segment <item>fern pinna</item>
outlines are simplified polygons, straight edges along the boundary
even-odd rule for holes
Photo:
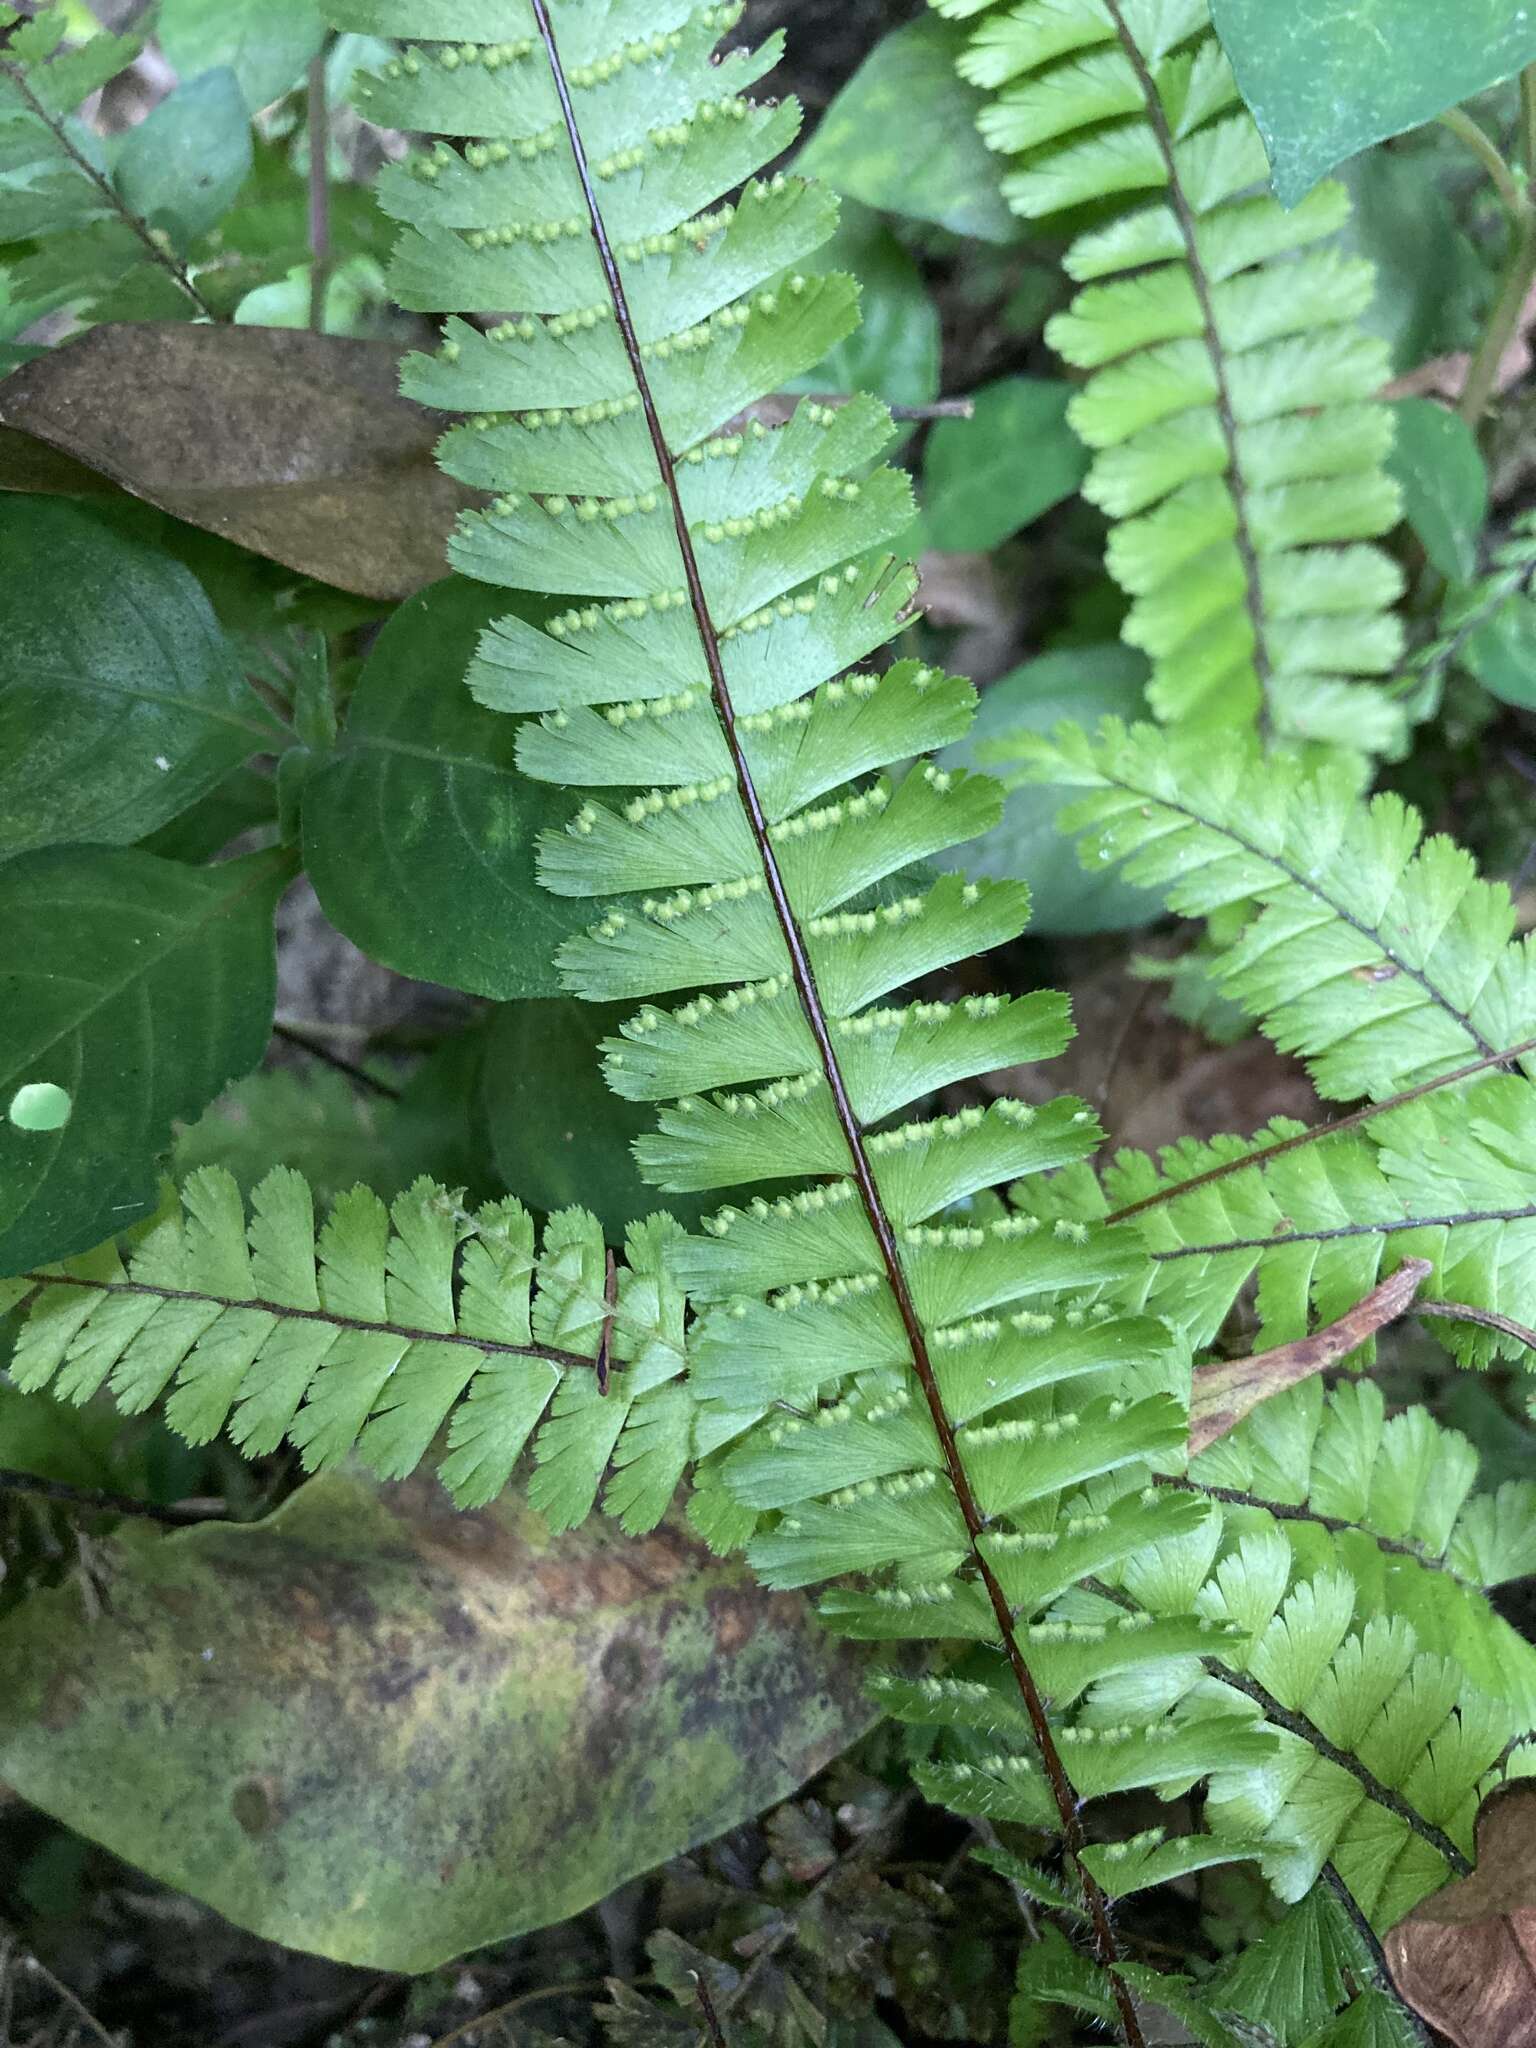
[[[1386,691],[1360,682],[1392,673],[1401,656],[1402,633],[1391,609],[1402,583],[1392,559],[1369,543],[1397,523],[1399,494],[1381,466],[1392,441],[1392,412],[1373,397],[1391,373],[1383,345],[1358,325],[1374,288],[1371,266],[1328,245],[1350,212],[1344,187],[1328,182],[1287,213],[1269,193],[1266,153],[1212,28],[1208,0],[931,0],[941,13],[975,23],[960,69],[992,96],[979,117],[984,139],[1012,162],[1002,186],[1011,207],[1031,221],[1096,209],[1064,259],[1081,292],[1046,334],[1071,367],[1089,373],[1070,418],[1095,455],[1085,493],[1115,520],[1108,566],[1134,600],[1124,635],[1153,659],[1150,699],[1160,718],[1233,723],[1258,717],[1280,737],[1325,739],[1372,751],[1390,751],[1402,734],[1402,710]]]

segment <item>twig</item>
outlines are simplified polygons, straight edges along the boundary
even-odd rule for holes
[[[55,1975],[33,1954],[25,1951],[19,1959],[20,1967],[28,1973],[41,1978],[49,1988],[79,2019],[105,2048],[121,2048],[121,2042],[107,2030],[72,1989]]]
[[[1495,1330],[1512,1338],[1536,1352],[1536,1331],[1502,1314],[1465,1304],[1436,1301],[1421,1301],[1416,1304],[1416,1313],[1422,1317],[1437,1317],[1445,1320],[1466,1322]]]
[[[1502,358],[1519,333],[1522,315],[1536,275],[1536,206],[1531,195],[1536,175],[1536,66],[1527,66],[1520,80],[1524,185],[1515,190],[1514,244],[1498,300],[1471,364],[1457,409],[1462,419],[1476,431],[1480,425],[1496,385]]]
[[[697,1971],[689,1971],[694,1987],[696,1996],[705,2020],[706,2034],[712,2048],[728,2048],[727,2040],[704,1977]]]
[[[1519,181],[1492,139],[1477,121],[1461,107],[1455,107],[1441,115],[1438,121],[1467,146],[1483,165],[1506,208],[1517,223],[1521,220],[1526,202]]]
[[[900,421],[917,422],[950,419],[970,420],[976,415],[974,399],[961,397],[936,400],[928,404],[908,405],[889,404],[887,408],[893,418]],[[832,407],[840,407],[850,403],[855,393],[812,393],[802,401]]]
[[[326,68],[329,49],[329,37],[326,45],[311,61],[308,72],[307,117],[309,155],[308,178],[308,231],[311,259],[309,329],[316,333],[325,333],[325,310],[332,260],[328,163],[329,151],[329,114],[326,85]]]
[[[591,1978],[541,1988],[525,1992],[503,2004],[476,2015],[436,2039],[431,2048],[446,2048],[467,2038],[483,2028],[504,2019],[513,2013],[536,2002],[564,1996],[576,1997],[587,1991],[602,1991],[605,1979]]]
[[[129,208],[108,180],[75,145],[63,127],[31,89],[22,66],[1,58],[0,65],[31,112],[48,128],[60,148],[88,178],[122,222],[129,227],[154,262],[164,268],[205,317],[215,321],[216,314],[184,266],[175,257],[169,248],[153,234],[145,222]]]
[[[616,1257],[610,1246],[606,1252],[605,1290],[604,1296],[606,1311],[595,1361],[597,1390],[600,1397],[606,1397],[609,1390],[613,1335],[617,1311],[618,1287]]]
[[[311,1039],[291,1025],[275,1019],[273,1026],[273,1035],[293,1045],[315,1059],[345,1075],[360,1086],[388,1100],[397,1101],[401,1099],[402,1090],[379,1078],[363,1067],[321,1043]]]
[[[1417,1291],[1432,1270],[1431,1261],[1411,1258],[1334,1323],[1315,1333],[1257,1355],[1204,1367],[1194,1374],[1190,1411],[1189,1453],[1194,1457],[1234,1430],[1260,1404],[1341,1361],[1412,1307]]]
[[[110,1491],[84,1488],[8,1468],[0,1468],[0,1492],[12,1492],[50,1499],[92,1511],[139,1518],[177,1527],[230,1518],[225,1504],[186,1503],[163,1507]]]

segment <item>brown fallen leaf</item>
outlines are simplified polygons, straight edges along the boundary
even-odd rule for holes
[[[1458,2048],[1536,2048],[1536,1781],[1521,1780],[1496,1792],[1482,1807],[1476,1830],[1477,1869],[1424,1901],[1385,1939],[1384,1949],[1393,1980],[1404,1999]]]
[[[474,497],[436,467],[432,451],[446,420],[398,395],[396,346],[284,329],[144,323],[101,326],[0,380],[0,489],[78,493],[111,484],[197,526],[341,589],[380,599],[401,599],[444,574],[446,543],[458,514]]]
[[[1338,1321],[1319,1332],[1264,1353],[1203,1368],[1195,1372],[1191,1399],[1189,1453],[1193,1457],[1232,1431],[1263,1402],[1336,1363],[1407,1311],[1432,1268],[1427,1260],[1409,1259]]]

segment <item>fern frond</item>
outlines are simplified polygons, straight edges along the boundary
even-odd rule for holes
[[[220,1167],[192,1173],[173,1206],[123,1260],[114,1246],[0,1283],[0,1312],[30,1301],[9,1370],[17,1387],[81,1403],[106,1387],[126,1414],[164,1401],[166,1422],[191,1443],[209,1442],[223,1430],[251,1457],[291,1443],[309,1470],[328,1467],[354,1451],[383,1478],[402,1477],[423,1461],[446,1426],[440,1476],[461,1506],[494,1499],[530,1442],[540,1463],[529,1493],[559,1527],[590,1513],[611,1457],[618,1466],[604,1504],[632,1527],[651,1527],[668,1506],[691,1450],[691,1409],[679,1414],[673,1386],[683,1372],[684,1299],[665,1271],[663,1253],[678,1227],[660,1216],[634,1230],[609,1303],[602,1230],[578,1210],[551,1217],[539,1249],[529,1214],[512,1198],[471,1210],[433,1182],[420,1180],[389,1208],[363,1187],[341,1197],[318,1232],[308,1184],[292,1170],[277,1167],[253,1190],[249,1219],[233,1176]],[[606,1328],[615,1369],[604,1394],[593,1366]]]
[[[1129,1151],[1117,1157],[1105,1177],[1103,1195],[1078,1184],[1090,1212],[1129,1210],[1158,1271],[1146,1300],[1157,1313],[1176,1315],[1196,1343],[1211,1342],[1241,1291],[1257,1276],[1257,1311],[1266,1342],[1281,1344],[1307,1334],[1309,1309],[1323,1325],[1334,1321],[1407,1257],[1424,1258],[1433,1266],[1424,1298],[1469,1307],[1517,1326],[1441,1320],[1434,1327],[1464,1365],[1480,1365],[1529,1353],[1518,1327],[1536,1325],[1536,1095],[1522,1076],[1479,1079],[1462,1094],[1433,1094],[1372,1119],[1367,1131],[1316,1134],[1315,1142],[1267,1159],[1273,1144],[1302,1135],[1305,1127],[1281,1122],[1252,1140],[1185,1141],[1153,1160]]]
[[[418,304],[537,307],[488,337],[451,321],[442,351],[408,369],[413,394],[457,415],[443,459],[496,497],[461,526],[454,561],[479,578],[579,594],[545,630],[510,618],[487,634],[469,683],[482,702],[521,717],[517,757],[528,774],[594,791],[539,854],[546,887],[594,903],[595,925],[561,952],[565,983],[584,998],[642,1006],[605,1051],[614,1087],[658,1106],[658,1130],[638,1146],[642,1170],[661,1188],[713,1191],[784,1180],[785,1195],[721,1209],[704,1237],[672,1246],[669,1266],[706,1312],[689,1344],[703,1527],[724,1540],[766,1518],[750,1554],[772,1585],[921,1571],[1003,1647],[1037,1775],[1071,1849],[1083,1846],[1078,1802],[1030,1664],[1024,1626],[1043,1610],[1002,1592],[988,1545],[1053,1517],[1084,1479],[1178,1453],[1186,1428],[1179,1364],[1158,1324],[1098,1311],[1096,1292],[1138,1249],[1108,1233],[955,1227],[945,1213],[997,1184],[1085,1159],[1098,1134],[1081,1103],[923,1113],[933,1088],[1060,1048],[1066,1019],[1055,999],[887,1006],[903,985],[1018,934],[1028,913],[1023,885],[945,876],[902,888],[907,870],[994,823],[1002,794],[988,779],[903,764],[961,736],[975,707],[969,686],[908,661],[879,676],[843,673],[893,636],[913,590],[882,550],[911,520],[906,482],[878,464],[891,424],[874,402],[801,407],[785,427],[733,426],[733,417],[816,362],[853,320],[852,287],[795,269],[831,229],[825,197],[794,179],[747,183],[734,205],[719,202],[780,131],[737,96],[774,54],[709,56],[734,10],[641,10],[634,0],[465,0],[449,48],[407,48],[370,102],[393,125],[477,139],[460,151],[445,143],[395,180],[389,200],[407,221],[396,286]],[[1130,2038],[1138,2038],[1103,1897],[1084,1871],[1084,1904]],[[345,26],[406,29],[397,0],[346,0]],[[1137,1648],[1109,1638],[1078,1671],[1079,1683]],[[1181,1767],[1207,1769],[1228,1752],[1205,1738]]]
[[[1359,680],[1390,675],[1401,657],[1401,631],[1390,610],[1402,587],[1395,564],[1370,542],[1397,523],[1400,495],[1382,467],[1394,430],[1390,410],[1373,396],[1390,373],[1384,347],[1358,324],[1373,292],[1372,267],[1329,246],[1349,212],[1343,187],[1325,184],[1287,214],[1269,194],[1266,154],[1215,36],[1206,0],[932,0],[941,12],[976,22],[960,69],[993,97],[979,118],[984,138],[1014,163],[1002,186],[1013,209],[1030,220],[1108,203],[1111,216],[1073,241],[1065,266],[1083,290],[1046,336],[1073,367],[1090,373],[1070,417],[1095,457],[1085,492],[1115,520],[1108,566],[1134,600],[1125,636],[1153,659],[1150,701],[1160,718],[1235,723],[1259,717],[1281,735],[1388,752],[1401,743],[1404,716],[1390,695]]]
[[[1123,862],[1128,878],[1160,891],[1171,908],[1192,918],[1255,902],[1262,909],[1212,967],[1218,983],[1284,1050],[1302,1055],[1320,1093],[1333,1099],[1383,1098],[1524,1044],[1536,1018],[1536,943],[1515,939],[1515,910],[1506,888],[1480,880],[1470,854],[1440,835],[1425,839],[1419,815],[1391,793],[1363,805],[1348,771],[1281,760],[1262,762],[1253,747],[1232,740],[1217,750],[1189,735],[1106,721],[1097,739],[1065,726],[1050,741],[1024,732],[990,750],[1021,762],[1021,776],[1090,791],[1060,814],[1063,829],[1084,835],[1080,851],[1087,867]]]

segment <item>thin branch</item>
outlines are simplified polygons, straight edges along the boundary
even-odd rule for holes
[[[111,1491],[83,1488],[14,1469],[0,1467],[0,1493],[14,1493],[53,1500],[90,1511],[148,1520],[169,1526],[182,1527],[210,1521],[230,1519],[226,1505],[220,1504],[185,1503],[163,1507]]]
[[[1461,107],[1455,107],[1440,116],[1438,122],[1464,143],[1481,162],[1506,209],[1517,224],[1522,221],[1527,210],[1528,202],[1519,180],[1492,139],[1477,121]]]
[[[307,96],[308,166],[308,232],[311,257],[309,328],[316,333],[325,333],[325,310],[332,260],[329,172],[329,109],[327,99],[326,70],[330,40],[326,43],[309,64]]]
[[[1118,1224],[1254,1167],[1262,1167],[1287,1154],[1354,1129],[1442,1089],[1536,1052],[1535,1036],[1505,1050],[1490,1053],[1458,1069],[1376,1103],[1371,1104],[1333,1123],[1316,1126],[1287,1138],[1273,1142],[1109,1213],[1104,1221]]]
[[[217,316],[184,266],[178,261],[168,246],[154,235],[145,222],[124,201],[109,181],[73,143],[63,125],[29,87],[24,68],[12,61],[0,58],[0,66],[30,111],[47,127],[60,148],[92,183],[115,214],[133,232],[152,261],[167,271],[176,284],[206,318],[216,320]]]
[[[1420,1301],[1416,1306],[1417,1315],[1473,1324],[1497,1331],[1514,1339],[1531,1350],[1536,1351],[1536,1331],[1502,1314],[1465,1304],[1436,1301]]]
[[[1480,427],[1496,385],[1501,364],[1508,349],[1518,336],[1526,303],[1536,279],[1536,207],[1531,196],[1536,174],[1536,66],[1528,66],[1520,78],[1522,129],[1526,160],[1523,167],[1526,182],[1519,210],[1515,213],[1513,247],[1498,298],[1469,370],[1457,408],[1462,419],[1475,430]]]
[[[924,422],[950,419],[969,420],[975,417],[975,400],[968,397],[939,399],[925,404],[904,405],[890,404],[886,408],[895,420],[905,422]],[[817,392],[796,399],[796,403],[811,403],[836,408],[850,403],[855,394],[844,392]]]
[[[279,1020],[274,1020],[273,1035],[281,1039],[350,1079],[359,1086],[390,1101],[400,1101],[402,1092],[398,1087],[382,1079],[320,1042],[310,1038],[298,1029]]]
[[[1254,641],[1252,661],[1260,693],[1260,733],[1268,733],[1273,665],[1269,647],[1259,552],[1249,518],[1237,419],[1211,288],[1200,246],[1199,226],[1184,186],[1173,133],[1158,85],[1129,26],[1119,0],[1103,1],[1144,97],[1146,118],[1167,171],[1166,197],[1184,243],[1186,264],[1201,315],[1203,335],[1213,374],[1215,411],[1223,439],[1235,527],[1233,538],[1244,577],[1244,602]]]
[[[29,1974],[39,1977],[48,1987],[78,2018],[104,2048],[121,2048],[120,2040],[106,2029],[75,1992],[30,1952],[24,1952],[19,1958],[19,1967]]]
[[[701,2011],[705,2021],[706,2036],[712,2048],[728,2048],[727,2040],[717,2013],[706,1981],[699,1971],[690,1971],[689,1973]]]
[[[196,1290],[175,1289],[133,1280],[103,1281],[64,1274],[32,1271],[20,1276],[37,1288],[62,1287],[91,1290],[105,1294],[135,1294],[153,1296],[163,1300],[202,1302],[227,1310],[247,1310],[267,1313],[278,1319],[308,1321],[358,1332],[384,1334],[411,1342],[464,1346],[487,1356],[513,1356],[534,1358],[566,1368],[594,1369],[594,1358],[542,1345],[518,1345],[455,1333],[425,1330],[399,1324],[365,1321],[321,1309],[303,1309],[263,1298],[228,1298]]]
[[[542,1987],[525,1992],[502,2004],[478,2014],[435,2039],[431,2048],[452,2048],[452,2044],[467,2041],[481,2030],[505,2019],[534,2003],[560,1997],[575,1997],[587,1992],[600,1992],[604,1987],[605,1979],[593,1978]]]
[[[546,0],[530,0],[534,18],[549,64],[593,236],[666,498],[670,504],[685,580],[716,712],[802,1011],[806,1017],[848,1152],[852,1173],[904,1330],[913,1366],[934,1426],[947,1475],[967,1531],[972,1558],[990,1601],[1012,1672],[1030,1722],[1091,1921],[1096,1957],[1111,1987],[1128,2048],[1144,2048],[1144,2039],[1130,1991],[1119,1970],[1120,1953],[1104,1892],[1080,1859],[1086,1840],[1080,1817],[1080,1801],[1065,1769],[1038,1687],[1021,1652],[1011,1608],[979,1544],[985,1527],[939,1386],[891,1222],[878,1186],[861,1124],[852,1106],[811,962],[785,883],[744,745],[669,445],[665,436],[621,276],[607,233]]]

